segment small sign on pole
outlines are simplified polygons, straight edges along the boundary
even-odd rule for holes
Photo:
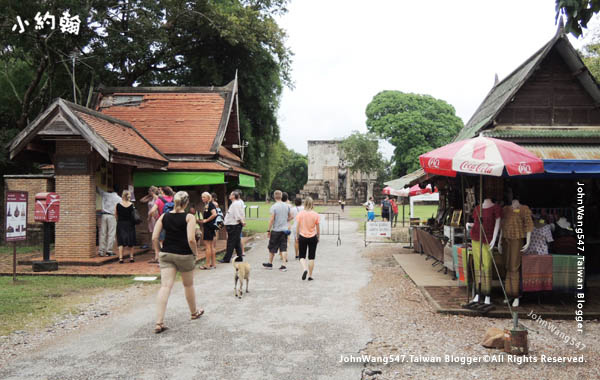
[[[6,218],[5,219],[5,242],[13,242],[13,282],[16,281],[16,242],[26,240],[27,236],[27,229],[28,193],[24,191],[7,191],[5,201]]]
[[[391,242],[392,235],[391,224],[389,221],[373,221],[369,222],[365,222],[365,246],[367,246],[367,243],[374,242]]]

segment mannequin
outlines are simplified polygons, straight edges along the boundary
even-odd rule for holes
[[[519,199],[513,199],[511,206],[505,206],[503,210],[502,230],[500,235],[501,243],[499,248],[506,257],[505,261],[506,269],[506,273],[505,284],[508,297],[513,298],[512,307],[519,307],[520,289],[520,275],[522,255],[529,247],[531,240],[531,234],[533,230],[533,222],[530,210],[528,206],[520,204]]]
[[[502,215],[502,209],[489,198],[485,198],[481,206],[474,207],[474,223],[471,232],[471,236],[473,252],[473,261],[475,272],[475,284],[481,283],[481,295],[485,297],[484,303],[490,305],[492,265],[492,249],[495,244],[500,228],[500,222]],[[471,302],[480,302],[480,294],[476,294]],[[480,209],[483,210],[481,214],[483,229],[480,229],[479,222]]]

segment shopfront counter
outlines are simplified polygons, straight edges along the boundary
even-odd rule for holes
[[[522,274],[522,289],[523,293],[534,292],[549,291],[561,293],[573,293],[577,291],[578,280],[583,284],[584,278],[578,279],[578,260],[582,257],[575,255],[559,255],[551,254],[549,255],[523,255],[521,272]],[[457,275],[460,281],[463,282],[471,280],[469,274],[465,269],[467,265],[466,249],[462,247],[456,247],[458,268]],[[503,282],[505,278],[503,256],[495,253],[494,258],[499,269]],[[494,269],[492,275],[493,279],[498,279]]]

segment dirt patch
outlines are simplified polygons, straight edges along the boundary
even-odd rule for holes
[[[488,327],[504,328],[509,325],[509,320],[440,314],[436,313],[401,267],[396,265],[388,265],[390,256],[399,252],[399,247],[374,245],[363,249],[363,255],[371,260],[372,279],[368,286],[362,289],[360,295],[362,307],[375,338],[360,353],[370,355],[372,359],[392,358],[404,362],[372,363],[365,364],[362,379],[444,379],[467,378],[504,379],[519,378],[552,379],[585,379],[600,378],[600,370],[596,363],[600,360],[600,346],[597,337],[600,332],[600,324],[596,321],[585,321],[584,326],[585,335],[577,335],[575,321],[552,321],[555,330],[572,337],[586,346],[585,350],[580,350],[559,338],[556,334],[540,326],[530,319],[521,322],[531,329],[529,333],[529,345],[530,357],[536,362],[525,362],[520,365],[511,361],[523,358],[514,358],[498,350],[483,348],[480,343]],[[457,362],[445,363],[446,355],[458,358],[496,358],[505,362],[495,362],[464,364]],[[584,355],[585,363],[541,363],[542,355],[553,358]],[[441,363],[426,362],[432,358],[441,358]]]

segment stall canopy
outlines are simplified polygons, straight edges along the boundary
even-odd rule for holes
[[[208,185],[225,184],[225,176],[223,172],[134,172],[134,186],[139,187],[162,186],[187,186]]]
[[[577,173],[581,174],[600,173],[600,151],[597,145],[563,144],[522,144],[523,147],[543,160],[546,173],[559,174],[566,174]]]
[[[429,193],[410,197],[410,217],[414,219],[414,203],[417,202],[439,202],[439,194],[440,193],[437,192],[433,193]]]
[[[409,173],[404,176],[384,183],[386,185],[394,189],[402,189],[408,185],[414,180],[422,176],[427,175],[423,169],[419,169],[415,171],[410,173]]]

